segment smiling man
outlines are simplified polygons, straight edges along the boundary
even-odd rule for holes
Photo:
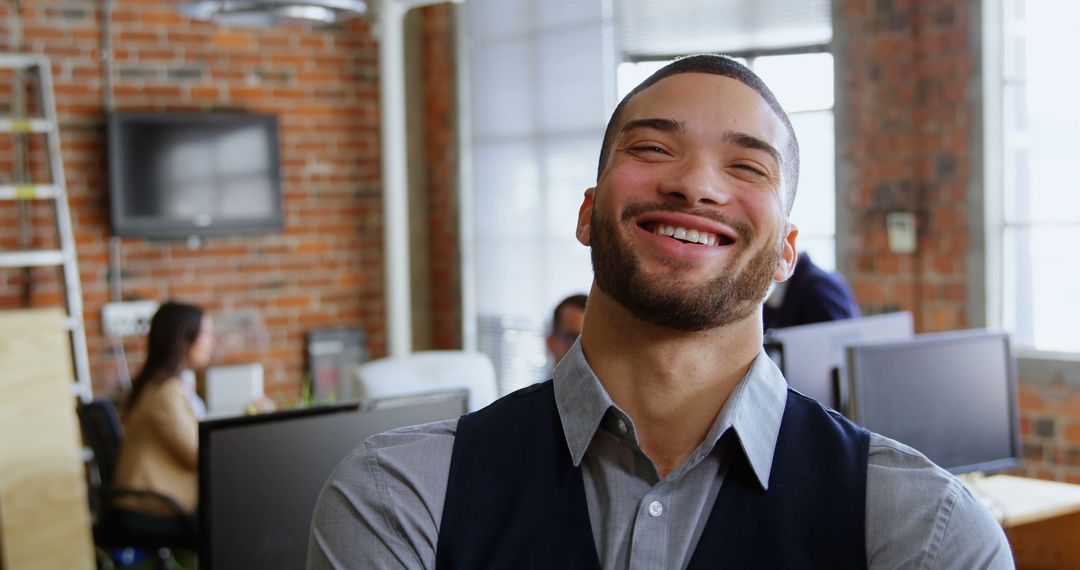
[[[1011,555],[1000,526],[962,484],[911,449],[861,428],[788,388],[782,376],[762,351],[761,305],[771,281],[789,278],[796,260],[796,229],[787,220],[797,183],[798,147],[791,124],[767,87],[744,66],[721,56],[701,55],[678,60],[647,79],[617,106],[605,135],[596,187],[586,190],[578,217],[577,238],[591,248],[595,277],[580,339],[556,368],[551,381],[521,390],[458,420],[399,430],[373,437],[340,464],[323,491],[314,517],[309,554],[309,568],[861,568],[1011,568]]]

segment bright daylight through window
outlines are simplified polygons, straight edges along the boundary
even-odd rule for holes
[[[1054,351],[1080,352],[1080,338],[1073,330],[1080,317],[1080,302],[1072,289],[1080,279],[1080,265],[1072,261],[1065,248],[1080,241],[1080,186],[1074,173],[1080,160],[1080,78],[1069,63],[1076,46],[1075,24],[1080,18],[1080,4],[1074,0],[1003,1],[1004,52],[1002,73],[1003,195],[1000,210],[1001,253],[1002,321],[1018,346]]]

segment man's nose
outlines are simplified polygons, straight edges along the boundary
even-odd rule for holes
[[[674,200],[689,207],[703,205],[710,206],[721,205],[728,202],[731,198],[729,185],[720,166],[702,157],[687,157],[676,164],[668,177],[660,183],[660,189],[668,199]]]

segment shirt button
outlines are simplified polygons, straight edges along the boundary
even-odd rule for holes
[[[663,505],[658,501],[654,501],[648,505],[648,512],[650,516],[655,517],[659,517],[663,512]]]
[[[617,422],[616,426],[620,434],[625,435],[628,430],[627,426],[624,420],[620,419]]]

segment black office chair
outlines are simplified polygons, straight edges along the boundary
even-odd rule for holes
[[[123,428],[113,403],[104,399],[98,399],[91,402],[79,405],[77,409],[84,440],[93,452],[94,460],[89,470],[91,510],[94,516],[93,531],[95,545],[112,557],[112,553],[124,549],[145,549],[156,553],[159,567],[169,568],[172,560],[171,549],[197,550],[197,533],[193,517],[187,513],[170,497],[150,491],[126,488],[113,485],[113,474],[123,437]],[[147,498],[165,506],[173,516],[158,516],[114,506],[114,499],[125,496]]]

